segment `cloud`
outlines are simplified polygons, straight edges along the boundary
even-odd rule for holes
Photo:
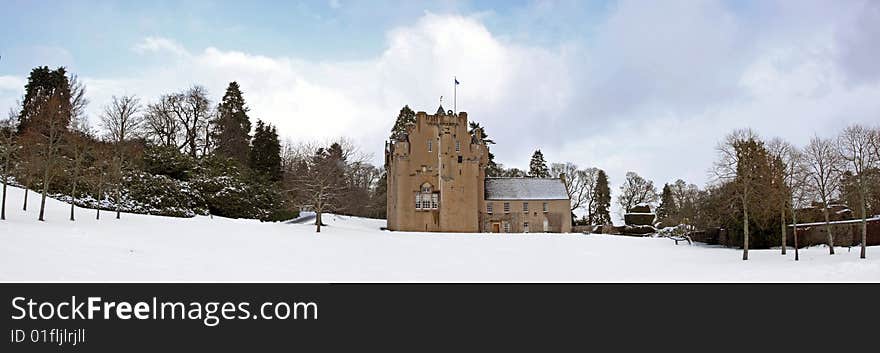
[[[405,103],[417,110],[435,111],[442,95],[445,108],[453,109],[453,75],[459,78],[457,109],[467,111],[476,119],[495,126],[514,121],[538,130],[543,122],[529,117],[563,109],[572,94],[567,75],[566,48],[540,48],[502,42],[475,18],[464,16],[445,16],[427,13],[412,25],[391,30],[386,37],[387,47],[376,57],[355,61],[307,61],[292,57],[272,57],[213,47],[197,50],[188,49],[170,38],[147,37],[132,48],[137,52],[165,56],[161,66],[150,67],[133,76],[99,80],[87,77],[94,111],[114,94],[135,93],[150,102],[161,94],[182,89],[193,84],[204,84],[215,97],[221,95],[229,81],[238,81],[251,108],[251,116],[276,124],[282,136],[293,140],[320,139],[349,136],[375,154],[378,162],[383,143],[398,111]]]
[[[151,53],[158,53],[167,52],[179,56],[189,56],[189,52],[182,46],[171,39],[159,37],[147,37],[141,42],[136,44],[132,49],[135,52],[140,54]]]

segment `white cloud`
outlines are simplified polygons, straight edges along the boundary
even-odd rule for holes
[[[500,124],[515,122],[537,130],[543,123],[531,117],[562,109],[573,94],[567,76],[567,55],[564,48],[548,49],[506,43],[493,36],[476,18],[427,14],[412,25],[391,30],[387,36],[387,47],[378,57],[357,61],[333,62],[307,61],[289,57],[271,57],[212,47],[199,51],[186,48],[169,38],[148,37],[133,47],[136,52],[168,56],[165,63],[130,77],[87,81],[94,103],[91,109],[96,111],[112,94],[135,93],[149,101],[164,93],[182,89],[196,83],[205,85],[215,97],[220,97],[229,81],[238,81],[251,108],[251,116],[276,124],[282,136],[294,140],[351,137],[381,160],[382,142],[386,137],[398,110],[406,103],[417,110],[434,111],[442,94],[445,108],[453,109],[453,76],[459,77],[457,107],[500,132]]]
[[[134,51],[141,54],[148,53],[155,53],[168,52],[180,56],[188,56],[189,54],[187,50],[181,45],[170,39],[159,37],[147,37],[141,42],[136,44],[132,49]]]

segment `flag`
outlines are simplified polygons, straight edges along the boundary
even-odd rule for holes
[[[460,84],[458,80],[456,79],[458,78],[454,78],[454,81],[455,85],[459,85]]]

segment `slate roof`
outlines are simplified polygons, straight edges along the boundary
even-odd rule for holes
[[[569,199],[567,192],[564,185],[560,179],[556,178],[487,178],[485,181],[485,200],[565,200]]]

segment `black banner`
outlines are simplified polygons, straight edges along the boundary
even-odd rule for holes
[[[582,348],[609,345],[619,349],[695,346],[703,344],[737,344],[767,340],[778,343],[809,339],[813,328],[833,327],[850,339],[873,329],[854,323],[859,316],[876,318],[877,308],[859,308],[858,303],[880,295],[877,285],[865,285],[603,284],[139,284],[6,284],[0,285],[3,297],[4,352],[47,351],[137,351],[149,349],[243,351],[386,347],[397,346],[417,351],[438,346],[465,348],[475,343],[495,348],[536,344],[541,347]]]

